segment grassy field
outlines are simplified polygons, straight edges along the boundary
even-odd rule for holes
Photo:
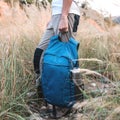
[[[24,20],[18,17],[16,13],[14,13],[12,18],[6,19],[2,22],[3,18],[0,19],[0,75],[0,120],[27,120],[27,117],[31,115],[32,113],[29,108],[27,104],[30,100],[26,97],[28,92],[35,89],[34,83],[35,79],[35,75],[33,69],[33,57],[35,48],[39,41],[44,29],[43,25],[47,23],[47,20],[43,21],[46,19],[44,14],[33,7],[33,11],[27,10],[27,17],[24,16]],[[79,55],[80,59],[80,63],[81,69],[85,69],[96,72],[104,76],[110,80],[114,85],[114,94],[103,95],[96,98],[88,97],[88,103],[85,107],[85,114],[89,115],[89,120],[120,120],[120,31],[113,28],[109,28],[104,34],[96,35],[90,35],[87,33],[84,37],[81,32],[79,27],[77,38],[80,42]],[[84,79],[96,79],[96,77],[93,73],[89,76],[84,74]],[[38,14],[42,16],[37,18]],[[41,25],[38,25],[40,21]],[[45,16],[48,16],[49,14]],[[117,35],[116,33],[117,30]]]

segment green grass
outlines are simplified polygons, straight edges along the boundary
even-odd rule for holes
[[[6,53],[6,51],[4,51],[4,48],[1,48],[2,57],[0,63],[0,85],[1,93],[0,91],[1,96],[0,101],[0,116],[1,120],[2,120],[2,118],[6,117],[6,120],[8,118],[12,120],[13,119],[17,120],[21,120],[25,119],[21,117],[25,117],[26,111],[25,104],[26,104],[25,100],[26,96],[26,93],[31,89],[31,85],[34,79],[34,74],[33,70],[32,61],[33,55],[30,50],[34,50],[31,45],[32,45],[29,40],[28,42],[27,40],[23,42],[21,43],[23,44],[19,44],[15,41],[10,41],[12,42],[9,49],[9,53]],[[4,43],[4,47],[6,47],[5,45]]]

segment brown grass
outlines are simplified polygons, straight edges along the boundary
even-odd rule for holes
[[[32,83],[34,79],[33,65],[32,62],[33,58],[34,50],[39,42],[42,35],[45,29],[46,25],[50,18],[51,12],[49,8],[47,10],[43,9],[39,10],[33,5],[27,7],[23,10],[20,8],[18,3],[16,3],[16,6],[12,8],[5,3],[0,0],[0,72],[0,109],[1,111],[0,116],[1,120],[12,118],[13,116],[17,118],[25,117],[26,110],[29,114],[33,114],[26,105],[26,92],[33,88]],[[80,59],[79,60],[81,71],[84,75],[86,79],[90,81],[92,75],[92,79],[97,80],[95,76],[104,77],[109,79],[110,81],[119,83],[120,77],[120,25],[111,26],[107,29],[103,26],[101,27],[93,18],[85,19],[81,17],[80,24],[78,30],[78,34],[76,38],[80,43],[79,54]],[[117,94],[103,96],[99,98],[91,98],[87,102],[85,109],[87,115],[91,117],[87,120],[93,119],[98,120],[99,115],[103,115],[103,119],[111,119],[119,114],[119,107],[115,107],[119,104],[119,88],[117,83],[114,89]],[[108,113],[112,111],[110,116]],[[104,112],[106,113],[104,117]],[[105,23],[101,24],[104,25]]]

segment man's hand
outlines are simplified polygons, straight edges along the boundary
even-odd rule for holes
[[[72,0],[63,0],[63,4],[61,18],[59,24],[59,31],[62,33],[68,32],[68,18],[67,18],[69,11],[70,8],[72,3]]]
[[[59,23],[59,31],[62,33],[68,32],[68,20],[67,15],[62,15]]]

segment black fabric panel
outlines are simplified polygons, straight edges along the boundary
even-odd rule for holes
[[[40,69],[39,71],[40,66],[39,68],[40,60],[43,50],[42,49],[36,48],[34,53],[33,64],[34,66],[34,70],[36,74],[40,74]]]
[[[73,28],[73,32],[77,32],[78,27],[79,23],[80,16],[79,15],[75,15],[74,18],[74,23]]]

